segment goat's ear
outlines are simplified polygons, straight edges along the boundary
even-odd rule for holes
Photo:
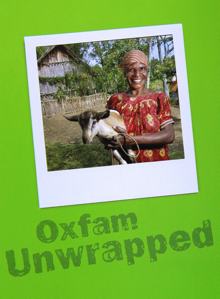
[[[72,121],[79,121],[79,115],[73,115],[71,116],[63,115],[67,120]]]
[[[108,110],[103,111],[105,112],[98,112],[97,115],[98,121],[100,119],[104,119],[108,117],[109,117],[110,113],[110,111]]]

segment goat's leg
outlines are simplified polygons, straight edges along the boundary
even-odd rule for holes
[[[115,159],[121,164],[127,164],[127,162],[123,159],[118,151],[119,150],[113,150],[112,152]]]

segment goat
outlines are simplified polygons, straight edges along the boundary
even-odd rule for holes
[[[91,110],[89,110],[77,115],[70,116],[64,115],[67,120],[71,121],[75,121],[79,122],[79,124],[82,130],[82,139],[84,144],[88,144],[92,142],[94,137],[97,136],[102,143],[106,144],[106,141],[111,140],[119,134],[112,128],[117,126],[121,128],[126,130],[124,122],[121,116],[118,111],[112,110],[107,110],[103,112],[99,112]],[[112,153],[115,159],[121,164],[125,164],[129,163],[134,162],[135,157],[134,152],[130,149],[128,150],[128,154],[124,155],[130,158],[127,162],[123,159],[121,155],[117,149],[112,149]]]

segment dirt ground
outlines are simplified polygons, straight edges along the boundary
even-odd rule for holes
[[[44,123],[44,131],[46,144],[52,144],[57,143],[68,144],[77,142],[81,143],[81,130],[78,124],[74,122],[70,122],[64,118],[61,114],[58,114],[53,117],[43,119]],[[174,124],[175,132],[175,141],[170,146],[170,152],[177,152],[182,153],[183,157],[183,149],[182,134],[181,123],[180,110],[178,106],[172,106],[172,115],[175,121],[175,126]],[[98,107],[100,111],[106,109],[103,107]]]

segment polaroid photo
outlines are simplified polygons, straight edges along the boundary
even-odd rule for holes
[[[129,199],[142,198],[198,192],[198,188],[195,159],[184,47],[182,25],[167,25],[52,35],[25,37],[25,44],[32,123],[39,202],[40,208]]]

